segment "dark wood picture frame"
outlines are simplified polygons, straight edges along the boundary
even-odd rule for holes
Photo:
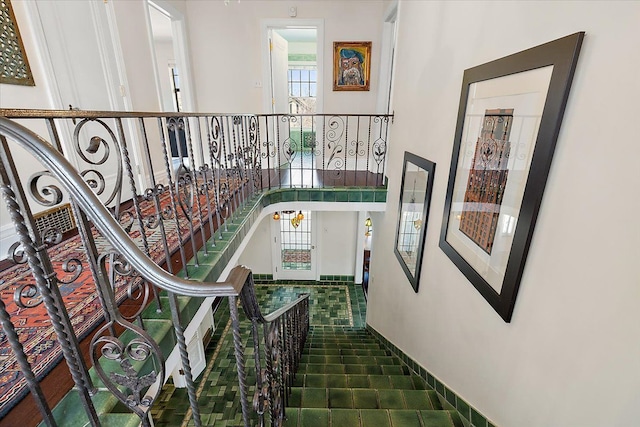
[[[494,309],[506,322],[510,322],[534,229],[580,50],[585,32],[579,32],[539,46],[469,69],[464,72],[439,246]],[[538,109],[533,121],[526,109],[535,104]],[[529,86],[541,88],[537,91],[530,90]],[[496,196],[486,196],[493,191]]]
[[[418,291],[424,248],[426,231],[435,170],[435,163],[411,153],[405,151],[402,176],[394,252],[415,292]]]

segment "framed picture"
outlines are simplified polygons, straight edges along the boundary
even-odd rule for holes
[[[399,212],[394,251],[401,265],[415,292],[418,290],[430,201],[435,169],[435,163],[405,151],[401,187],[400,191]]]
[[[548,174],[584,34],[581,32],[466,70],[464,74],[439,246],[496,311],[506,322],[510,321]]]
[[[4,0],[0,2],[0,24],[0,41],[2,39],[0,57],[3,58],[3,65],[0,69],[0,84],[10,84],[31,86],[35,85],[32,73],[29,64],[10,0]]]
[[[334,78],[333,91],[369,91],[370,85],[370,80],[371,42],[334,42]]]

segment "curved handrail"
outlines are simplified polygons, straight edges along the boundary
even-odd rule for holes
[[[298,305],[302,301],[310,297],[310,293],[303,293],[295,300],[277,309],[271,313],[267,315],[263,316],[264,322],[267,323],[272,322],[283,315],[291,309]]]
[[[0,117],[0,134],[6,135],[19,144],[37,159],[52,172],[54,176],[69,193],[82,210],[93,223],[96,228],[105,238],[134,268],[141,276],[163,290],[183,295],[197,297],[238,295],[250,271],[242,266],[233,270],[226,281],[213,283],[197,282],[175,276],[165,271],[156,264],[142,251],[136,245],[69,162],[45,140],[30,130],[4,117]]]

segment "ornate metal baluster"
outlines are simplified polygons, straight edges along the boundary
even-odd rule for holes
[[[175,293],[168,293],[172,318],[172,320],[178,343],[178,347],[185,377],[190,405],[195,426],[199,427],[202,425],[197,397],[190,364],[188,350],[184,334],[184,328],[182,327],[177,299]]]
[[[221,175],[220,146],[221,130],[219,117],[211,116],[211,128],[209,128],[209,121],[207,121],[207,132],[209,144],[209,151],[212,167],[212,174],[214,194],[214,200],[215,204],[219,238],[223,239],[222,230],[221,207],[221,186],[220,181]]]
[[[160,230],[162,244],[164,252],[167,271],[174,273],[171,261],[171,255],[166,233],[165,222],[168,219],[161,204],[160,197],[166,189],[163,185],[157,183],[150,150],[144,118],[139,118],[139,125],[143,141],[144,161],[149,172],[149,176],[151,183],[151,187],[145,190],[145,199],[154,203],[155,213],[146,218],[146,220],[150,228],[158,227]],[[162,305],[159,293],[156,291],[156,302],[158,311],[162,310]]]
[[[50,427],[56,427],[57,425],[40,387],[37,381],[29,363],[23,347],[19,340],[18,335],[7,311],[4,302],[0,298],[0,323],[5,333],[6,338],[14,354],[27,383],[29,389],[33,397],[46,425]]]
[[[178,248],[185,274],[185,278],[189,278],[188,268],[181,229],[176,202],[176,195],[174,191],[174,187],[173,174],[171,166],[171,162],[167,148],[167,139],[165,136],[165,131],[162,118],[158,118],[159,130],[161,138],[161,142],[167,175],[169,194],[170,192],[170,198],[172,214],[175,220],[177,237],[179,244]],[[168,119],[166,122],[168,132],[172,132],[176,125],[175,123],[171,124]]]
[[[114,293],[115,281],[104,289],[106,300],[106,308],[112,319],[95,333],[90,343],[90,352],[96,372],[109,391],[139,417],[143,427],[151,427],[149,412],[153,403],[161,391],[160,387],[156,388],[154,394],[148,396],[149,387],[155,383],[163,384],[165,375],[165,360],[158,345],[144,329],[125,320],[119,313]],[[116,276],[135,281],[139,277],[128,262],[117,253],[103,253],[99,258],[100,274],[104,277],[110,277],[114,280]],[[123,327],[127,333],[118,337],[111,333],[115,325]],[[106,265],[108,260],[110,264],[108,268],[116,274],[109,274]]]
[[[202,138],[202,130],[199,116],[195,118],[197,127],[198,143],[202,165],[198,170],[198,174],[201,184],[198,185],[199,195],[205,197],[207,217],[207,221],[209,226],[210,238],[209,238],[214,248],[216,246],[215,239],[215,231],[213,219],[212,206],[210,195],[210,192],[213,188],[213,178],[210,177],[211,173],[204,151],[204,146]],[[205,255],[208,255],[208,241],[204,233],[204,229],[202,229],[202,242]],[[205,122],[207,122],[205,117]]]
[[[370,115],[368,118],[368,131],[367,142],[366,163],[366,173],[365,186],[368,186],[369,176],[370,173],[369,168],[369,164],[371,153],[371,140],[372,122],[372,118]]]
[[[234,349],[237,369],[239,384],[240,398],[243,417],[245,427],[250,427],[249,404],[247,398],[247,387],[245,366],[244,353],[244,347],[240,330],[239,319],[237,304],[237,298],[234,296],[229,296],[230,315],[232,323],[232,330],[234,345]]]
[[[186,116],[184,119],[186,130],[187,149],[191,166],[190,170],[192,189],[192,194],[194,195],[196,203],[197,213],[199,220],[198,228],[202,238],[202,244],[204,256],[208,256],[208,249],[206,243],[206,238],[204,226],[205,222],[205,218],[203,214],[203,209],[200,196],[201,192],[201,189],[198,183],[198,168],[196,164],[192,140],[192,135],[190,127],[190,122]],[[192,231],[192,242],[194,250],[194,263],[198,263],[196,246],[195,233]],[[195,225],[193,223],[196,219],[192,208],[191,210],[192,224],[191,228],[194,229]]]
[[[31,232],[35,227],[26,199],[22,191],[23,187],[17,174],[7,141],[4,136],[0,136],[0,176],[1,180],[0,189],[19,237],[37,286],[61,346],[62,350],[86,413],[92,426],[99,426],[98,416],[90,398],[90,391],[93,387],[88,375],[68,314],[64,306],[56,281],[56,276],[46,252],[46,248],[35,233]],[[13,188],[18,189],[18,194],[14,192]]]
[[[227,116],[222,117],[221,135],[222,157],[221,167],[224,167],[224,174],[225,180],[222,185],[224,204],[222,211],[222,215],[224,220],[225,232],[228,231],[227,223],[227,219],[230,219],[233,210],[231,205],[232,201],[231,198],[232,188],[231,175],[229,167],[229,156],[226,152],[230,151],[228,147],[229,117]]]
[[[132,195],[132,199],[140,231],[140,237],[142,241],[144,253],[150,257],[150,249],[146,233],[146,229],[143,217],[132,167],[121,118],[116,118],[116,126],[120,139],[120,149],[129,181],[130,189]],[[142,311],[146,308],[150,294],[154,295],[158,301],[157,290],[146,282],[143,285],[143,297],[139,304],[140,306],[136,312],[128,318],[132,319],[136,317],[141,326],[143,325],[143,320],[141,316]],[[134,294],[136,290],[132,280],[129,290],[129,297],[135,300]]]

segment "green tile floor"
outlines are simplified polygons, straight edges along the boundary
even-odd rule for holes
[[[313,284],[305,282],[301,285],[264,283],[255,286],[263,313],[267,313],[297,298],[299,293],[310,292],[310,317],[311,329],[287,408],[285,426],[322,427],[464,427],[456,411],[444,410],[437,395],[422,378],[411,373],[401,360],[385,349],[365,328],[366,303],[361,288],[352,283],[320,282]],[[242,426],[242,419],[227,302],[215,314],[216,330],[207,351],[208,366],[196,382],[202,421],[205,426]],[[186,389],[177,389],[171,384],[166,384],[152,411],[155,426],[193,426]],[[253,346],[249,345],[249,322],[245,320],[240,324],[245,338],[248,384],[255,384]],[[249,390],[250,402],[254,392],[253,387]],[[257,416],[253,416],[252,425],[257,425]]]

